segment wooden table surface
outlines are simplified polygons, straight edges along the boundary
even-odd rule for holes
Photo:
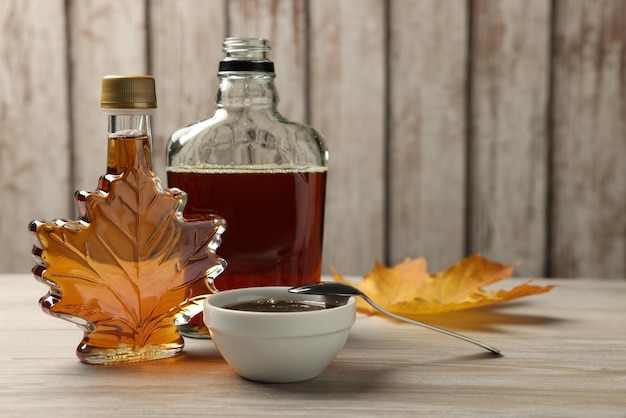
[[[0,275],[0,303],[2,343],[0,347],[0,416],[227,416],[399,416],[626,417],[626,280],[535,280],[538,284],[553,283],[559,286],[547,294],[525,298],[495,307],[430,318],[432,324],[447,327],[500,348],[505,356],[493,357],[474,345],[407,324],[377,316],[359,315],[344,349],[324,373],[316,379],[296,384],[260,384],[240,378],[220,357],[210,340],[187,340],[183,354],[173,359],[121,366],[91,366],[80,363],[73,353],[82,333],[75,325],[43,314],[37,303],[47,288],[28,275]],[[518,284],[517,278],[502,282],[502,287]]]

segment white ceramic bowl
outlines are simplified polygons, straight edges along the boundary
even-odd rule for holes
[[[354,323],[356,314],[354,298],[350,298],[346,305],[311,311],[291,312],[258,312],[242,311],[224,308],[224,306],[266,298],[301,301],[323,301],[323,297],[310,295],[288,293],[289,287],[256,287],[224,291],[210,296],[204,301],[204,320],[218,350],[228,363],[243,377],[257,381],[281,383],[303,381],[319,376],[322,372],[334,359],[347,340],[350,329]]]

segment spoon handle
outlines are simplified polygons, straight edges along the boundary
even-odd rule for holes
[[[367,296],[362,293],[360,296],[368,302],[374,308],[384,314],[394,318],[400,320],[416,325],[438,332],[466,341],[481,347],[497,355],[501,355],[501,351],[494,347],[468,337],[451,331],[440,328],[404,317],[391,312],[383,308],[377,304]]]

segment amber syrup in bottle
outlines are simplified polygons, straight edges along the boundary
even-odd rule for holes
[[[151,145],[151,114],[156,105],[154,78],[147,76],[106,76],[102,85],[102,106],[107,114],[109,123],[107,173],[101,177],[96,192],[77,192],[75,196],[79,218],[75,221],[55,220],[51,222],[33,221],[29,226],[35,242],[33,253],[38,263],[33,270],[35,276],[50,287],[49,293],[40,300],[41,307],[51,315],[74,322],[84,330],[84,336],[77,349],[77,355],[84,363],[99,364],[123,363],[166,358],[181,352],[184,342],[177,328],[200,311],[203,298],[210,293],[210,283],[223,269],[223,261],[215,254],[225,222],[217,216],[204,217],[201,221],[191,222],[183,218],[182,211],[186,202],[186,193],[176,189],[163,189],[152,168]]]
[[[273,62],[269,59],[270,45],[266,39],[244,38],[227,38],[223,45],[224,57],[219,65],[218,78],[217,107],[213,116],[180,129],[172,134],[167,149],[167,176],[169,185],[187,190],[189,200],[184,213],[189,219],[218,214],[229,223],[219,253],[227,262],[227,268],[215,283],[218,290],[246,287],[278,285],[293,286],[320,281],[321,274],[324,210],[328,154],[324,138],[311,127],[285,119],[277,110],[278,100]],[[208,337],[208,332],[197,316],[180,330],[185,336]]]

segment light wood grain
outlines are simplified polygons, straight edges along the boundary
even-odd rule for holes
[[[504,357],[494,358],[474,346],[427,330],[377,316],[358,316],[346,345],[332,364],[317,379],[295,384],[260,384],[242,379],[226,364],[209,340],[187,340],[183,354],[175,359],[121,366],[90,366],[80,363],[74,355],[74,348],[81,338],[81,331],[72,324],[43,314],[35,303],[47,288],[27,275],[2,275],[0,279],[0,331],[4,337],[0,349],[0,412],[2,416],[57,417],[94,416],[257,416],[418,417],[449,416],[480,417],[622,417],[626,408],[626,335],[622,332],[626,306],[623,302],[626,280],[537,280],[538,284],[558,284],[551,292],[498,307],[427,318],[429,322],[458,331],[492,344],[503,351]],[[497,287],[507,287],[520,284],[521,280],[514,279]]]
[[[279,96],[279,112],[288,119],[302,123],[307,122],[306,105],[306,57],[308,53],[306,42],[306,0],[229,0],[229,36],[238,37],[246,37],[265,38],[270,40],[271,47],[270,58],[274,61],[276,74],[276,86]]]
[[[165,150],[168,139],[175,130],[209,116],[214,112],[218,82],[217,78],[218,64],[222,57],[221,47],[225,33],[225,11],[224,2],[199,0],[185,1],[151,0],[148,4],[150,8],[149,16],[150,62],[151,73],[155,77],[157,90],[158,110],[155,116],[153,135],[153,159],[156,172],[165,183]]]
[[[470,252],[482,252],[485,256],[508,263],[523,262],[516,272],[524,277],[540,274],[544,271],[546,260],[546,205],[548,133],[548,99],[550,36],[550,2],[546,0],[516,2],[476,0],[472,11],[473,23],[471,82],[472,87],[471,96],[470,190]]]
[[[107,122],[100,109],[101,81],[102,77],[108,74],[146,74],[148,69],[147,60],[147,36],[145,3],[131,0],[110,1],[104,0],[92,0],[88,1],[70,0],[68,18],[69,34],[72,113],[73,162],[75,175],[73,189],[80,190],[95,190],[99,177],[106,173],[106,154]]]
[[[326,0],[310,2],[311,38],[310,64],[311,122],[327,139],[330,155],[327,192],[326,221],[324,240],[324,266],[333,266],[343,272],[364,273],[370,269],[375,259],[382,260],[384,253],[384,217],[385,97],[384,10],[382,2],[374,0],[357,0],[343,1]]]
[[[392,263],[396,263],[407,257],[426,256],[432,271],[439,271],[461,259],[465,251],[465,158],[466,110],[467,10],[453,2],[396,0],[391,2],[389,82],[390,126],[389,139],[390,145],[389,166],[390,254]]]
[[[70,213],[70,153],[67,63],[65,57],[64,1],[32,0],[8,0],[0,3],[0,25],[2,32],[0,44],[0,187],[4,197],[0,206],[0,271],[28,272],[35,263],[29,252],[33,244],[27,229],[29,221],[36,219],[46,220],[61,217],[67,217]]]
[[[553,239],[551,273],[566,276],[623,277],[626,270],[626,8],[626,2],[619,0],[595,2],[557,1],[557,18],[554,71],[554,120],[553,205],[551,209],[551,220]]]
[[[223,36],[256,36],[270,38],[283,116],[312,125],[326,135],[331,157],[328,186],[324,263],[326,273],[332,264],[345,274],[365,275],[376,259],[391,265],[405,257],[427,256],[431,271],[438,271],[472,251],[506,263],[521,260],[517,275],[576,277],[626,277],[626,72],[626,3],[621,0],[557,0],[444,2],[431,0],[144,0],[8,0],[0,2],[0,55],[1,185],[10,198],[0,211],[0,272],[19,272],[31,269],[30,242],[25,226],[31,218],[74,217],[72,195],[75,189],[93,190],[106,165],[105,120],[99,108],[100,78],[107,73],[152,73],[156,76],[159,106],[154,123],[154,163],[159,176],[164,177],[164,144],[174,129],[213,113],[216,84],[215,75]]]

